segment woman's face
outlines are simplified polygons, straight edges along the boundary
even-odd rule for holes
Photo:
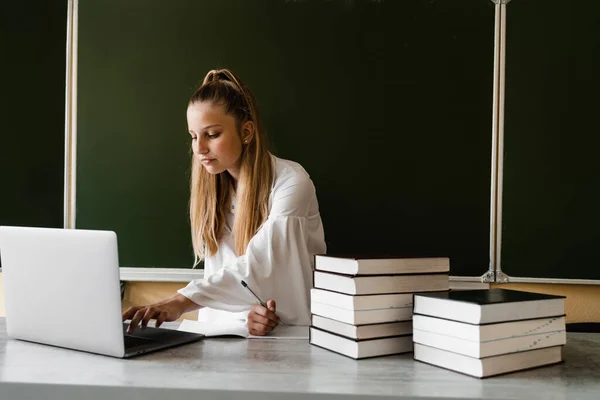
[[[223,106],[209,102],[195,102],[187,108],[187,117],[188,129],[192,139],[192,146],[194,154],[210,174],[218,174],[227,170],[237,181],[240,168],[240,158],[242,151],[242,140],[237,129],[235,118],[225,113]]]

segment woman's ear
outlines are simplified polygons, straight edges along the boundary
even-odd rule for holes
[[[255,126],[253,122],[251,121],[247,121],[242,125],[241,134],[242,140],[245,145],[250,143],[254,138]]]

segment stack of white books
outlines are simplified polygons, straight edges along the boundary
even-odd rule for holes
[[[483,378],[562,362],[562,346],[566,344],[566,325],[564,309],[564,296],[559,296],[503,289],[489,289],[487,290],[471,290],[436,293],[415,294],[413,324],[414,358],[416,360],[476,377]]]
[[[325,255],[316,255],[315,260],[314,287],[311,291],[311,307],[312,319],[309,338],[311,344],[357,359],[410,352],[413,348],[412,337],[412,324],[413,292],[445,291],[449,289],[449,258],[348,257]]]

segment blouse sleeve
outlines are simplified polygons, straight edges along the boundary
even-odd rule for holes
[[[308,250],[308,223],[311,201],[316,201],[315,188],[307,175],[293,176],[274,186],[270,214],[265,222],[247,246],[246,253],[209,276],[194,280],[178,292],[200,305],[230,312],[238,312],[248,310],[257,300],[240,284],[241,280],[245,280],[248,284],[264,301],[273,297],[276,292],[281,296],[281,291],[276,289],[276,285],[286,285],[295,282],[304,285],[296,279],[302,279],[302,269],[310,265],[312,257]],[[290,290],[289,297],[295,294]]]

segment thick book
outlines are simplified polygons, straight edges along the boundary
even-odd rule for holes
[[[418,315],[413,315],[413,342],[477,358],[482,358],[497,355],[531,350],[539,348],[558,346],[566,344],[566,325],[564,316],[511,322],[481,325],[476,325]]]
[[[531,319],[564,315],[564,296],[559,296],[537,293],[503,289],[488,289],[484,290],[467,290],[431,293],[420,293],[414,295],[413,304],[415,314],[425,315],[474,324],[483,324]]]
[[[399,336],[412,334],[412,325],[411,321],[396,322],[377,324],[362,325],[358,326],[341,322],[328,318],[313,314],[312,317],[312,325],[316,328],[342,336],[347,338],[361,340]]]
[[[412,320],[412,306],[389,308],[358,310],[350,310],[337,307],[326,304],[319,303],[311,299],[310,312],[314,314],[341,322],[354,325],[360,325],[381,323],[392,322]]]
[[[311,326],[310,329],[310,344],[341,354],[354,359],[360,359],[412,352],[413,344],[411,335],[400,336],[376,339],[356,340],[343,337],[332,333],[326,332]]]
[[[415,343],[414,346],[414,359],[429,364],[479,378],[483,378],[550,365],[558,364],[562,362],[562,346],[551,347],[489,357],[479,359]]]
[[[351,276],[318,271],[314,271],[314,287],[316,288],[354,295],[385,294],[436,291],[449,290],[449,276],[445,274],[394,275],[364,276]]]
[[[412,309],[413,293],[388,294],[374,295],[351,295],[314,288],[310,290],[311,296],[311,301],[318,303],[330,305],[349,310],[365,310],[374,309],[397,308],[405,308],[407,307]]]
[[[437,273],[449,273],[450,265],[449,257],[440,257],[420,258],[414,257],[410,258],[395,256],[355,256],[331,255],[325,254],[315,256],[315,269],[318,270],[350,275],[379,275],[402,274]]]

